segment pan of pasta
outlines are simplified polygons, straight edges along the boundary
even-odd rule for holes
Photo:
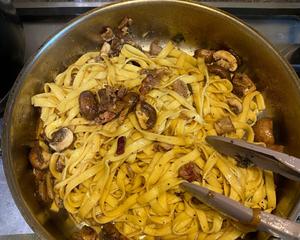
[[[292,69],[264,38],[238,19],[219,10],[191,2],[177,1],[149,1],[138,0],[118,3],[94,10],[75,19],[46,43],[21,72],[11,94],[5,116],[5,131],[3,137],[3,152],[5,171],[14,199],[27,222],[42,239],[75,239],[80,240],[115,239],[211,239],[268,239],[268,235],[255,232],[254,226],[246,226],[225,216],[199,201],[181,188],[180,184],[186,181],[194,183],[229,197],[249,207],[293,219],[299,198],[299,184],[253,166],[237,163],[234,159],[219,153],[204,140],[206,136],[217,135],[240,139],[282,152],[299,155],[300,130],[297,124],[300,120],[300,95],[298,79]]]

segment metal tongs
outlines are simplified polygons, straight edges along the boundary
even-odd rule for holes
[[[236,221],[255,227],[259,230],[267,232],[273,236],[282,238],[283,239],[300,239],[300,224],[291,221],[266,212],[261,211],[257,209],[253,209],[246,207],[240,203],[220,194],[203,187],[187,182],[183,182],[181,185],[182,188],[201,201],[205,204],[213,208]],[[253,165],[253,164],[263,169],[272,171],[295,181],[300,181],[300,159],[253,144],[247,143],[246,141],[217,136],[206,136],[206,141],[221,153],[235,158],[239,164],[246,166]]]

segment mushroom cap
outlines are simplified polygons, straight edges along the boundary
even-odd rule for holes
[[[153,128],[156,122],[157,118],[157,114],[155,108],[151,106],[151,105],[144,101],[140,101],[136,107],[136,116],[140,125],[142,129],[147,130]]]
[[[74,135],[72,131],[68,128],[66,127],[62,127],[64,128],[61,128],[52,134],[52,139],[49,145],[54,151],[59,152],[63,151],[64,150],[70,146],[73,143],[74,139]]]
[[[217,50],[213,55],[213,57],[217,64],[232,72],[236,71],[238,67],[238,65],[237,60],[235,56],[229,52],[224,50]]]

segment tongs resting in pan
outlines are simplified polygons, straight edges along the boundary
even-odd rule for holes
[[[257,209],[253,209],[246,207],[242,204],[223,195],[192,183],[182,182],[181,187],[195,197],[205,204],[213,208],[236,221],[255,227],[259,230],[267,232],[276,237],[280,237],[283,239],[300,239],[300,224],[291,221],[266,212],[261,211]],[[221,153],[236,158],[239,164],[247,166],[254,164],[263,169],[269,170],[296,181],[300,181],[300,159],[253,144],[248,143],[242,140],[233,139],[217,136],[207,136],[206,141]]]
[[[263,169],[272,171],[292,180],[296,181],[300,181],[300,159],[283,153],[279,152],[241,140],[228,138],[219,136],[208,136],[205,140],[219,152],[225,155],[231,156],[237,160],[239,164],[245,166],[249,165],[254,164]]]

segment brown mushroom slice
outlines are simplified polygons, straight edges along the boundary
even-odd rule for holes
[[[187,84],[180,80],[176,80],[172,85],[174,91],[178,93],[180,95],[185,98],[188,98],[190,92],[188,87]]]
[[[110,56],[118,56],[120,53],[124,43],[124,40],[123,40],[119,38],[114,38],[111,43],[111,47]]]
[[[93,228],[87,226],[83,226],[81,230],[77,232],[72,235],[71,240],[98,240],[100,239],[98,234],[97,233]]]
[[[55,168],[57,172],[62,172],[65,167],[65,166],[64,162],[61,158],[60,156],[56,162]]]
[[[36,180],[43,181],[46,179],[46,171],[44,170],[40,170],[36,168],[33,168],[33,173],[35,177]]]
[[[125,102],[120,100],[116,101],[115,103],[110,110],[112,112],[116,114],[116,116],[120,114],[120,113],[126,106]]]
[[[189,182],[197,181],[201,181],[202,177],[201,176],[201,170],[196,163],[192,162],[190,162],[184,165],[179,168],[178,173],[179,177],[180,177],[188,181]]]
[[[242,104],[238,99],[234,98],[229,98],[228,97],[227,102],[232,112],[234,112],[236,114],[240,114],[242,112],[243,108]]]
[[[241,66],[243,62],[242,58],[235,52],[235,50],[229,48],[228,51],[229,52],[236,58],[238,66]]]
[[[233,88],[233,93],[240,97],[247,95],[247,94],[256,90],[256,88],[254,84],[250,78],[246,74],[236,73],[232,80]]]
[[[109,111],[106,111],[100,114],[99,115],[99,116],[95,118],[95,122],[99,124],[104,124],[111,121],[117,117],[117,114],[113,112]]]
[[[58,208],[60,209],[64,208],[63,201],[58,194],[56,196],[55,194],[54,201],[55,203]]]
[[[73,143],[74,139],[74,135],[72,131],[68,128],[66,127],[62,127],[64,128],[61,128],[52,134],[52,138],[50,141],[49,145],[54,151],[59,152],[60,152],[68,148]]]
[[[147,70],[148,69],[140,71],[142,74],[146,73],[146,77],[143,80],[139,89],[140,93],[143,95],[147,94],[149,92],[160,83],[160,81],[164,75],[168,74],[167,73],[166,69],[159,69]]]
[[[205,63],[209,64],[213,62],[214,58],[213,60],[213,55],[215,52],[214,50],[202,49],[196,49],[194,52],[194,57],[197,58],[199,57],[204,59]]]
[[[175,146],[170,144],[160,142],[156,142],[153,144],[153,148],[154,152],[165,152],[170,150]]]
[[[105,30],[101,35],[102,40],[107,41],[105,42],[109,42],[112,41],[115,37],[115,36],[112,29],[110,27],[106,27]]]
[[[113,108],[114,104],[116,103],[117,99],[116,89],[110,86],[106,86],[106,87],[101,89],[98,91],[99,101],[99,109],[98,107],[99,112],[104,112]]]
[[[236,70],[238,67],[237,60],[230,52],[223,50],[219,50],[214,53],[213,52],[213,57],[216,62],[216,64],[232,72],[236,71]]]
[[[137,105],[136,110],[136,116],[140,125],[142,129],[147,130],[153,128],[156,122],[157,118],[157,114],[155,109],[151,105],[144,101],[142,101]]]
[[[152,41],[150,45],[150,52],[149,50],[150,55],[154,55],[154,56],[159,54],[161,52],[162,48],[159,44],[159,40],[155,39],[157,40]]]
[[[217,120],[214,125],[216,131],[218,135],[222,135],[228,133],[234,132],[235,130],[235,129],[230,118],[231,117],[224,117],[224,118]]]
[[[129,17],[125,16],[121,21],[118,26],[118,29],[122,29],[122,28],[131,26],[133,22],[133,19]]]
[[[50,157],[51,159],[51,154],[45,151],[37,144],[35,144],[35,146],[30,150],[29,157],[30,162],[34,168],[41,170],[47,169],[49,165]]]
[[[145,78],[143,80],[139,89],[140,93],[143,95],[144,95],[151,91],[155,86],[159,84],[159,79],[154,76],[154,75],[150,73],[151,74],[147,74]]]
[[[113,223],[106,223],[105,225],[104,223],[102,230],[100,234],[100,238],[104,240],[127,240],[127,238],[120,233],[117,229]]]
[[[101,58],[103,56],[108,56],[109,53],[111,49],[111,45],[109,43],[105,42],[104,42],[100,50],[100,54]]]
[[[116,94],[118,99],[121,99],[126,96],[127,92],[127,88],[125,86],[121,85],[116,89]]]
[[[273,133],[273,122],[271,118],[262,118],[257,121],[253,127],[254,135],[255,133],[255,141],[258,142],[263,142],[268,145],[272,145],[275,143],[275,139]]]
[[[83,117],[88,120],[92,120],[96,118],[98,114],[98,103],[94,94],[90,91],[82,91],[79,97],[79,104],[80,112]]]
[[[127,107],[129,108],[129,112],[133,111],[139,100],[139,95],[137,93],[133,92],[130,92],[126,94],[122,100],[123,101],[125,102]]]
[[[231,76],[229,71],[222,67],[214,63],[214,64],[209,65],[207,66],[208,72],[216,75],[223,79],[226,79],[231,80]]]
[[[121,111],[118,120],[121,122],[123,122],[126,118],[128,114],[134,110],[136,106],[138,101],[139,101],[139,95],[137,93],[133,92],[128,92],[122,99],[122,100],[125,104],[125,108]]]

